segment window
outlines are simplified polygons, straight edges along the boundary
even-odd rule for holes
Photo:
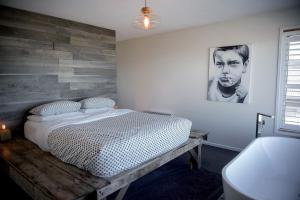
[[[278,74],[277,99],[277,113],[276,127],[279,132],[297,134],[300,136],[300,27],[295,28],[287,29],[281,29],[279,51]]]

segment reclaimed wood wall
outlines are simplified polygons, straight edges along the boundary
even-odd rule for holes
[[[88,97],[100,95],[116,99],[116,56],[115,31],[76,22],[20,10],[3,6],[0,6],[0,122],[4,122],[12,129],[14,134],[18,133],[23,134],[23,125],[26,118],[27,111],[33,107],[40,104],[56,100],[68,99],[77,100]]]

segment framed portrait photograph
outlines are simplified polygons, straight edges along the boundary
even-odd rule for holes
[[[251,58],[251,45],[243,44],[239,45],[227,46],[220,47],[210,48],[209,72],[208,91],[207,99],[210,101],[216,101],[236,103],[241,103],[245,104],[249,103],[250,82]]]

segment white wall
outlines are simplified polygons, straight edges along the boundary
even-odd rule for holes
[[[120,106],[138,110],[148,110],[173,113],[192,120],[194,129],[200,129],[209,131],[209,142],[236,148],[244,148],[255,136],[256,112],[275,114],[276,84],[279,30],[280,26],[290,26],[300,24],[300,9],[292,9],[257,15],[250,17],[203,26],[136,39],[117,42],[117,78],[119,102]],[[238,104],[207,101],[208,66],[209,58],[209,47],[240,44],[252,44],[250,104],[246,105]],[[264,134],[271,134],[273,126],[273,120],[269,120]]]

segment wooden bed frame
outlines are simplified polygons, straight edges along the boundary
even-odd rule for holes
[[[115,176],[108,178],[102,178],[94,176],[89,173],[74,166],[64,163],[53,156],[49,153],[43,151],[31,142],[23,138],[16,138],[4,143],[0,143],[0,164],[1,170],[5,171],[13,181],[17,184],[34,199],[48,199],[75,200],[97,198],[99,200],[103,200],[111,194],[119,190],[116,199],[119,200],[123,198],[128,188],[132,182],[188,151],[196,162],[199,169],[201,166],[201,147],[203,139],[206,139],[208,133],[195,132],[191,132],[190,137],[186,143],[175,149],[142,164],[132,169],[127,170]]]

